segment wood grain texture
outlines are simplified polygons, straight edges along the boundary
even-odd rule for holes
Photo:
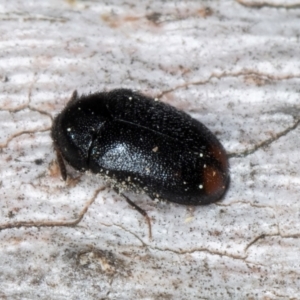
[[[0,299],[299,299],[300,289],[299,253],[300,241],[300,138],[299,87],[300,79],[299,40],[300,32],[299,21],[300,9],[296,1],[238,1],[144,1],[140,4],[133,0],[104,3],[100,1],[0,1],[1,56],[0,61],[0,166]],[[230,155],[231,186],[223,200],[213,205],[192,208],[169,203],[154,203],[144,195],[130,195],[130,199],[147,211],[152,221],[153,240],[149,241],[146,221],[120,197],[110,190],[101,178],[68,170],[75,179],[65,183],[60,178],[50,135],[53,117],[62,109],[76,88],[80,94],[122,87],[135,89],[182,109],[206,125],[220,140]]]

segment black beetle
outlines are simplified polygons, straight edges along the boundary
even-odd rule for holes
[[[113,91],[90,94],[79,97],[76,91],[64,109],[54,120],[51,133],[61,166],[64,164],[61,157],[76,170],[83,171],[89,170],[109,177],[115,181],[118,188],[124,189],[143,190],[153,199],[163,199],[185,205],[197,205],[208,204],[219,200],[226,190],[229,182],[229,172],[227,155],[222,145],[212,133],[202,124],[185,113],[169,105],[127,89],[118,89]],[[62,177],[66,180],[66,170],[62,167]]]

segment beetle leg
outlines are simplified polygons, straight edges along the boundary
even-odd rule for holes
[[[152,231],[151,220],[146,211],[141,208],[136,204],[130,200],[127,196],[122,193],[119,194],[124,197],[128,204],[131,206],[142,215],[144,216],[148,224],[149,232],[149,238],[151,241],[152,237]]]
[[[58,150],[56,150],[57,161],[60,171],[61,175],[63,180],[66,181],[67,177],[67,173],[65,164],[62,156],[60,151]]]

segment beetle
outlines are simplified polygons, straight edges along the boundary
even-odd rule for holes
[[[130,189],[136,191],[144,191],[151,199],[161,199],[185,205],[203,205],[218,201],[225,192],[229,183],[229,171],[228,160],[225,149],[207,127],[184,112],[157,100],[128,89],[118,89],[108,92],[100,92],[79,96],[75,91],[64,109],[54,119],[51,133],[57,153],[63,179],[67,177],[64,165],[64,160],[75,169],[82,172],[89,171],[111,178],[118,189]],[[128,202],[132,201],[125,196]]]

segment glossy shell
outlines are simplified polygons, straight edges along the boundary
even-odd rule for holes
[[[52,130],[52,136],[56,150],[60,153],[64,160],[74,168],[80,171],[88,170],[108,176],[121,185],[130,188],[144,190],[152,199],[156,198],[187,205],[196,205],[207,204],[217,201],[224,194],[229,182],[229,175],[227,155],[223,147],[215,136],[202,124],[185,113],[173,107],[127,89],[120,89],[105,93],[97,93],[78,97],[76,91],[67,105],[63,110],[54,120]]]

